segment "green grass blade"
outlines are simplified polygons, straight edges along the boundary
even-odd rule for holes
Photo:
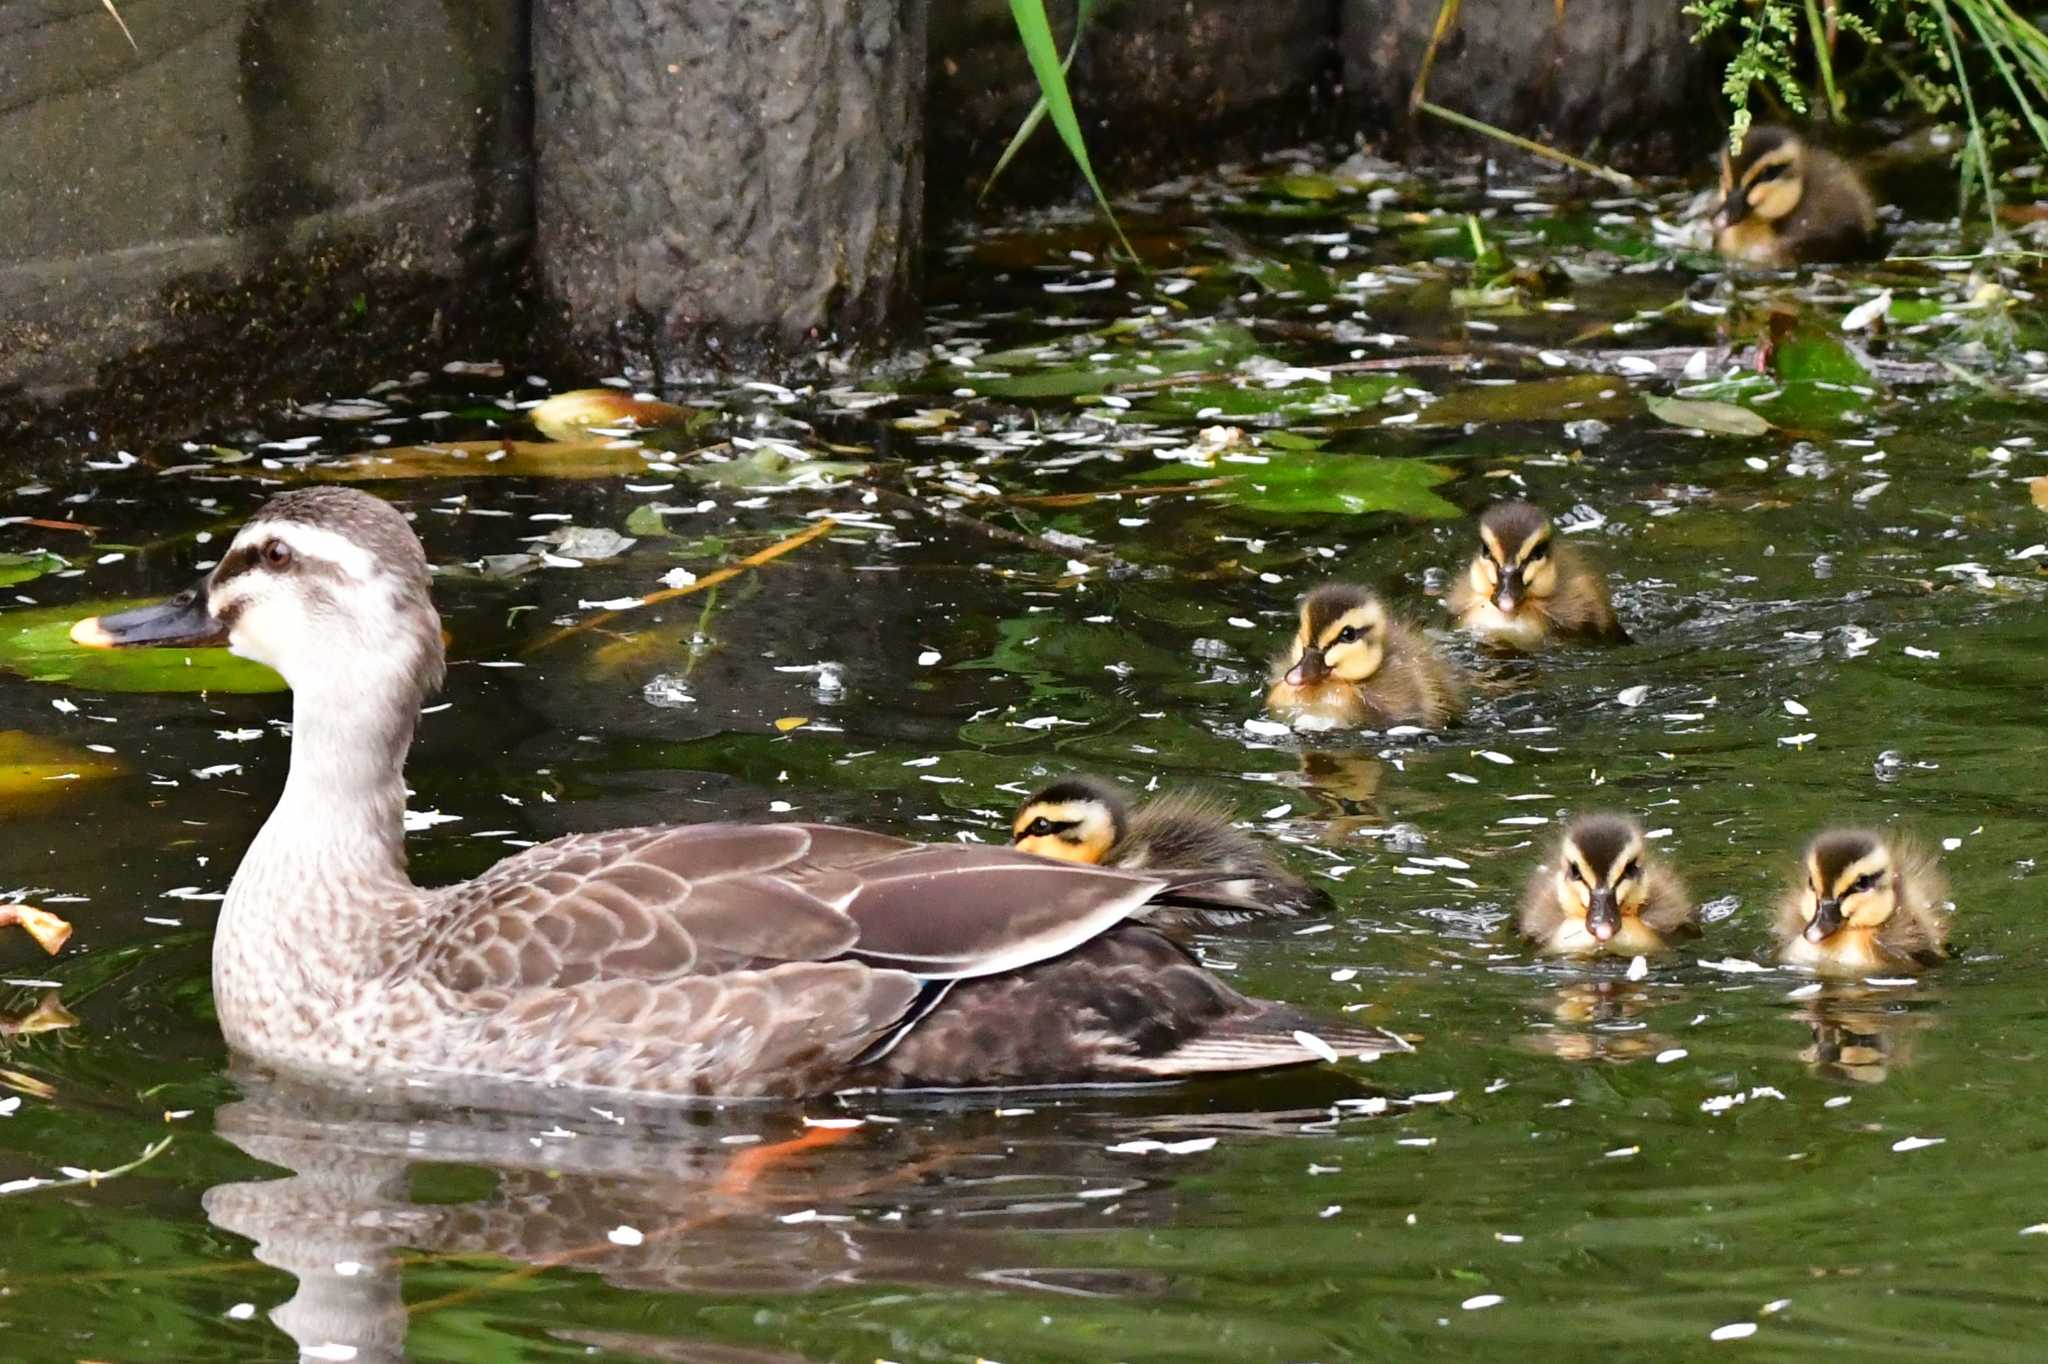
[[[1135,262],[1138,257],[1123,233],[1093,169],[1071,100],[1043,0],[1010,0],[1011,9],[1029,60],[1044,95],[1052,123],[1085,178],[1128,257]]]
[[[1831,53],[1827,45],[1826,28],[1816,0],[1806,0],[1805,6],[1815,61],[1822,79],[1825,96],[1831,117],[1838,122],[1845,116],[1845,104],[1837,88]]]
[[[1041,95],[1011,138],[988,176],[978,198],[984,201],[1003,171],[1028,141],[1046,117],[1048,106],[1046,98]],[[1070,71],[1078,50],[1083,32],[1095,6],[1096,0],[1079,0],[1073,36],[1061,67],[1063,73]]]

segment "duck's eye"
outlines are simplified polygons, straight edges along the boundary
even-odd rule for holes
[[[1577,864],[1568,864],[1567,869],[1567,875],[1572,881],[1584,883],[1585,879]]]
[[[1641,872],[1640,863],[1632,860],[1623,870],[1621,880],[1631,880],[1637,878]]]
[[[1851,886],[1849,893],[1854,894],[1866,893],[1877,888],[1880,879],[1876,873],[1867,873]]]
[[[1042,816],[1034,819],[1025,831],[1026,837],[1041,837],[1049,835],[1053,832],[1053,823],[1048,819]]]
[[[271,539],[264,544],[260,552],[265,563],[273,569],[285,569],[291,564],[293,557],[291,548],[281,540]]]
[[[1356,626],[1346,626],[1339,632],[1336,643],[1348,643],[1355,642],[1359,637],[1360,632]]]
[[[1547,558],[1550,553],[1550,545],[1546,542],[1531,548],[1524,557],[1525,564],[1532,564]]]

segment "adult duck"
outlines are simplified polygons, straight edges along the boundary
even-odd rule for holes
[[[163,604],[79,622],[73,638],[98,646],[221,644],[277,670],[293,689],[292,757],[282,796],[231,879],[213,945],[216,1014],[232,1047],[283,1071],[344,1083],[546,1085],[651,1097],[792,1096],[849,1088],[1133,1082],[1292,1065],[1401,1043],[1357,1028],[1321,1027],[1290,1007],[1237,994],[1143,918],[1198,902],[1211,873],[1124,871],[1045,859],[1005,848],[925,845],[853,829],[798,823],[659,826],[570,835],[515,854],[468,882],[428,890],[408,878],[403,845],[404,766],[422,701],[444,676],[443,640],[422,545],[399,510],[358,490],[323,488],[285,492],[260,508],[201,584]]]

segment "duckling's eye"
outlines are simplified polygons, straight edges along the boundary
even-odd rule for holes
[[[1640,862],[1632,860],[1623,870],[1621,879],[1625,881],[1637,878],[1641,874]]]
[[[1359,629],[1354,626],[1345,626],[1337,637],[1337,643],[1348,643],[1355,642],[1359,637]]]
[[[1027,837],[1042,837],[1053,833],[1053,823],[1043,816],[1034,819],[1024,832]]]
[[[1851,886],[1849,893],[1854,894],[1866,893],[1877,888],[1880,879],[1876,873],[1867,873]]]
[[[1524,563],[1532,564],[1547,558],[1550,553],[1550,545],[1546,542],[1534,547],[1528,551],[1524,557]]]
[[[1568,864],[1567,869],[1567,875],[1572,881],[1584,883],[1585,879],[1579,867],[1575,864]]]
[[[284,569],[290,565],[293,557],[291,548],[281,540],[271,539],[262,546],[261,553],[264,562],[273,569]]]

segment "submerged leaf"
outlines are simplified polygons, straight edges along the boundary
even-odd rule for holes
[[[68,561],[57,555],[43,551],[33,551],[26,553],[0,553],[0,586],[8,586],[27,581],[68,566]]]
[[[2038,508],[2048,512],[2048,477],[2036,477],[2029,480],[2033,503]]]
[[[1703,430],[1711,433],[1744,436],[1766,435],[1772,428],[1771,423],[1753,412],[1730,403],[1706,400],[1688,400],[1649,395],[1644,400],[1653,415],[1672,425]]]
[[[763,446],[740,458],[722,462],[693,464],[682,471],[696,482],[724,488],[767,490],[773,491],[825,487],[864,475],[869,470],[865,463],[796,458],[773,447]]]
[[[333,481],[370,481],[492,476],[574,479],[595,479],[647,472],[650,462],[669,460],[668,453],[617,440],[591,440],[569,443],[478,440],[362,452],[335,464],[314,466],[306,471],[313,477]]]
[[[155,647],[111,649],[85,647],[71,641],[71,625],[84,616],[109,613],[145,603],[141,601],[87,603],[0,613],[0,667],[35,681],[66,684],[89,690],[128,692],[200,692],[260,693],[284,690],[284,680],[268,667],[230,654],[225,648]]]
[[[1509,384],[1461,387],[1421,410],[1416,425],[1433,426],[1519,422],[1563,422],[1589,419],[1614,420],[1634,412],[1626,383],[1610,375],[1578,374]]]
[[[56,803],[83,783],[118,775],[124,766],[109,756],[75,748],[60,741],[20,731],[0,731],[0,810],[15,812]]]

